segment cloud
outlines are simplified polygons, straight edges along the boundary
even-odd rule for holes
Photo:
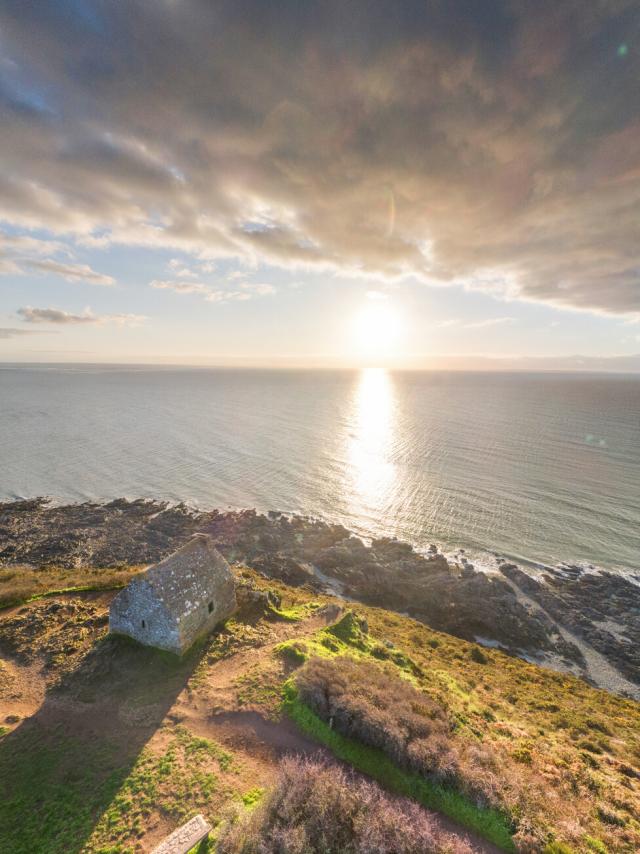
[[[236,301],[247,301],[251,298],[249,294],[238,291],[228,291],[211,289],[207,294],[205,298],[207,302],[224,303]]]
[[[139,0],[134,4],[86,2],[82,16],[74,3],[41,5],[8,0],[0,7],[0,30],[7,62],[0,92],[0,218],[16,227],[50,230],[92,247],[117,243],[175,249],[208,266],[220,258],[375,277],[413,276],[430,285],[457,285],[507,299],[522,298],[582,309],[623,314],[640,312],[640,245],[636,237],[640,216],[640,88],[640,50],[616,50],[638,26],[635,0],[540,2],[489,0],[485,3],[353,0],[349,3],[294,3],[276,8],[259,0],[167,3]],[[108,276],[70,264],[69,280],[112,285]],[[190,279],[187,265],[171,275]],[[205,298],[222,302],[214,289]]]
[[[69,254],[67,249],[61,242],[36,238],[26,235],[19,235],[9,234],[0,230],[0,275],[22,275],[24,272],[22,264],[30,257],[59,253]]]
[[[80,282],[93,285],[106,286],[111,286],[115,284],[115,279],[107,275],[95,271],[86,264],[69,264],[61,263],[51,259],[46,259],[42,260],[26,260],[25,265],[40,272],[49,273],[61,276],[68,281],[73,282]]]
[[[10,234],[0,231],[0,255],[10,254],[19,256],[30,255],[49,255],[59,253],[68,254],[68,249],[64,244],[59,241],[37,238],[27,235],[18,235]]]
[[[444,328],[457,327],[465,329],[478,329],[506,325],[515,322],[515,318],[508,316],[502,316],[500,317],[488,318],[475,321],[464,322],[457,318],[443,319],[435,324],[435,328]]]
[[[20,267],[13,259],[0,256],[0,274],[4,275],[11,274],[19,274],[23,273]]]
[[[561,371],[628,373],[640,373],[640,354],[608,356],[588,356],[580,355],[543,357],[539,356],[489,355],[480,353],[466,356],[445,356],[429,358],[419,366],[434,369],[473,371],[525,371],[529,372],[550,371],[554,372]]]
[[[0,274],[24,275],[28,270],[59,275],[72,282],[83,282],[95,285],[109,286],[115,284],[115,280],[111,277],[95,271],[88,265],[56,260],[46,256],[57,255],[70,256],[71,252],[68,246],[59,241],[39,238],[22,234],[9,234],[0,230]]]
[[[467,329],[474,329],[492,327],[514,323],[514,317],[504,316],[502,317],[489,318],[477,321],[474,321],[463,324],[463,327]]]
[[[76,324],[97,323],[97,317],[88,311],[81,315],[75,315],[58,309],[50,308],[35,308],[28,306],[17,309],[17,315],[24,321],[28,323],[37,323]]]
[[[38,334],[38,333],[34,331],[21,329],[17,328],[4,328],[0,327],[0,339],[10,339],[29,335]]]
[[[154,280],[149,283],[150,287],[160,290],[169,290],[179,294],[198,294],[203,296],[206,301],[219,303],[235,301],[247,301],[254,296],[267,296],[276,293],[276,287],[269,283],[240,282],[234,282],[234,290],[217,287],[199,282],[188,282],[172,280]]]
[[[198,274],[191,269],[183,262],[174,258],[169,261],[166,268],[173,274],[181,278],[197,278]]]
[[[273,295],[277,292],[277,288],[273,285],[269,283],[261,283],[245,282],[240,285],[244,292],[252,294],[252,295],[261,296]]]
[[[43,323],[61,325],[84,325],[89,324],[102,325],[112,323],[119,326],[138,326],[145,322],[147,318],[141,315],[131,314],[115,314],[95,315],[89,307],[81,314],[75,314],[53,308],[36,308],[28,306],[17,309],[17,314],[25,323],[38,324]]]
[[[207,294],[210,288],[206,285],[198,282],[187,282],[171,280],[152,280],[149,285],[152,288],[160,290],[170,290],[180,294]]]

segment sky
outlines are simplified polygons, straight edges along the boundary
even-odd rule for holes
[[[135,0],[4,0],[0,6],[0,362],[114,362],[221,365],[458,367],[640,370],[640,8],[636,0],[401,0]]]

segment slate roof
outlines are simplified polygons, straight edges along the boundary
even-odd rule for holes
[[[140,581],[148,583],[156,596],[166,607],[169,612],[178,617],[184,616],[202,605],[203,597],[219,584],[228,584],[232,576],[228,563],[215,547],[210,536],[203,534],[196,534],[191,540],[175,552],[157,564],[151,567],[139,576]]]

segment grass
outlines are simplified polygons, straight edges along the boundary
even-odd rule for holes
[[[445,709],[453,738],[495,755],[502,788],[511,787],[511,769],[534,782],[545,798],[526,805],[548,843],[547,854],[635,854],[640,848],[640,704],[594,689],[578,679],[532,665],[492,649],[482,649],[482,661],[470,644],[385,609],[357,606],[366,624],[351,618],[310,634],[301,617],[336,599],[247,574],[260,586],[277,591],[288,628],[268,618],[250,624],[232,619],[205,643],[196,658],[188,682],[191,690],[207,692],[213,664],[241,650],[256,650],[256,656],[233,684],[227,702],[236,708],[252,708],[267,716],[281,707],[283,682],[294,668],[312,658],[343,656],[394,667],[398,675]],[[85,738],[69,722],[59,732],[27,719],[0,739],[0,850],[26,854],[35,851],[116,854],[135,850],[141,832],[161,821],[169,830],[200,809],[213,821],[261,780],[243,778],[231,753],[178,727],[160,727],[157,737],[145,732],[134,716],[121,722],[125,740],[141,739],[127,750],[97,733]],[[100,671],[84,686],[84,655],[103,644],[105,650],[96,658],[126,700],[122,709],[136,713],[173,691],[168,685],[181,665],[173,661],[160,668],[161,656],[100,640],[105,622],[84,625],[91,612],[104,617],[104,603],[78,600],[51,614],[49,602],[33,603],[24,614],[4,615],[5,634],[22,631],[9,625],[15,617],[24,623],[19,652],[30,650],[28,661],[47,662],[47,678],[53,682],[70,669],[82,703],[97,702],[105,682]],[[289,712],[312,737],[390,788],[409,795],[480,832],[477,806],[457,793],[414,777],[388,756],[337,733],[292,697]],[[116,570],[0,570],[0,602],[16,581],[15,595],[24,595],[26,581],[29,595],[39,597],[60,589],[117,583]],[[292,638],[264,656],[258,653],[279,631]],[[130,679],[122,664],[127,655],[138,662],[139,679]],[[489,832],[510,832],[509,820],[499,813]],[[0,671],[0,685],[11,691],[11,673]]]
[[[292,682],[285,683],[283,709],[304,733],[329,749],[335,756],[378,782],[385,788],[400,795],[409,797],[426,807],[443,813],[462,825],[477,833],[506,852],[516,852],[508,819],[496,810],[478,808],[458,793],[400,769],[381,751],[340,735],[302,703]]]
[[[159,754],[145,748],[124,781],[97,825],[86,848],[87,852],[100,852],[105,845],[126,845],[143,834],[143,821],[160,806],[162,813],[180,824],[202,810],[210,809],[216,800],[227,799],[231,788],[223,783],[220,773],[233,769],[234,756],[214,742],[193,736],[183,727],[175,727],[174,735],[164,753]],[[212,765],[211,759],[215,759],[218,765]]]
[[[275,652],[293,664],[301,664],[313,657],[332,658],[338,655],[347,655],[355,659],[372,657],[381,661],[387,661],[397,667],[405,679],[415,682],[415,676],[420,673],[420,668],[409,656],[399,649],[387,646],[371,638],[363,629],[353,611],[347,610],[338,622],[323,629],[303,640],[295,639],[279,644]]]
[[[183,748],[185,759],[199,763],[208,758],[215,759],[222,771],[227,771],[233,768],[234,758],[233,754],[223,748],[213,740],[203,737],[198,737],[191,734],[187,728],[178,724],[174,729],[175,736],[177,744]]]
[[[249,670],[234,680],[235,698],[237,703],[240,708],[259,706],[265,711],[276,713],[280,705],[281,695],[281,679],[275,674],[270,673],[258,668]]]
[[[32,854],[37,851],[59,854],[81,851],[91,854],[130,854],[144,834],[150,817],[160,815],[178,825],[201,810],[214,814],[233,794],[229,776],[234,773],[235,756],[211,740],[196,737],[183,727],[176,727],[168,733],[168,743],[162,753],[145,746],[131,765],[127,766],[117,745],[100,739],[91,741],[57,734],[52,737],[32,727],[29,734],[17,733],[11,750],[3,754],[0,763],[0,821],[2,850],[16,854]]]
[[[321,606],[315,602],[308,602],[310,603],[295,604],[288,607],[277,607],[272,604],[269,610],[270,614],[282,620],[290,622],[300,622],[306,618]]]
[[[3,849],[18,854],[44,850],[56,854],[79,849],[93,827],[93,816],[103,811],[115,796],[122,782],[118,764],[118,753],[115,746],[105,742],[92,746],[57,733],[51,738],[35,727],[13,736],[14,745],[4,744],[0,766],[0,823]]]
[[[384,609],[358,606],[358,611],[366,618],[371,633],[405,650],[422,671],[416,681],[420,689],[443,706],[456,723],[457,733],[494,753],[499,762],[515,759],[545,793],[544,800],[530,805],[547,833],[585,854],[594,851],[621,854],[635,854],[640,848],[640,703],[591,687],[576,677],[542,668],[492,649],[483,649],[484,663],[475,662],[471,656],[472,644],[433,630],[419,622]],[[599,806],[611,811],[621,823],[610,823],[598,813]],[[578,745],[586,739],[603,753],[592,753]]]
[[[93,570],[85,568],[79,569],[53,568],[36,569],[29,567],[19,566],[15,567],[0,568],[0,609],[17,606],[44,597],[76,592],[82,592],[118,589],[125,586],[132,577],[139,571],[140,567]]]
[[[255,787],[241,795],[241,799],[245,807],[251,808],[261,801],[265,793],[265,789],[261,787]]]
[[[605,851],[630,853],[640,850],[640,824],[636,807],[640,798],[635,770],[628,771],[625,757],[635,757],[634,767],[640,759],[640,708],[637,703],[591,688],[579,679],[539,668],[493,650],[483,650],[483,661],[472,654],[473,645],[434,631],[412,620],[383,609],[359,607],[358,611],[377,640],[362,630],[360,623],[349,618],[347,625],[330,627],[303,639],[293,639],[279,646],[276,652],[294,668],[314,657],[329,658],[344,654],[358,661],[381,657],[397,667],[397,673],[442,706],[453,723],[455,734],[493,756],[501,786],[507,796],[506,810],[518,827],[515,843],[524,850],[541,850],[545,845],[556,850],[590,852],[602,845]],[[590,746],[595,746],[600,754],[584,749],[585,737]],[[606,732],[615,732],[615,738],[603,737]]]

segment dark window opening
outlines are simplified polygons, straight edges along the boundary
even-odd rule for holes
[[[213,612],[213,602],[209,602],[208,607],[209,614]]]
[[[142,620],[141,623],[143,629],[146,628],[146,624],[145,620]]]

